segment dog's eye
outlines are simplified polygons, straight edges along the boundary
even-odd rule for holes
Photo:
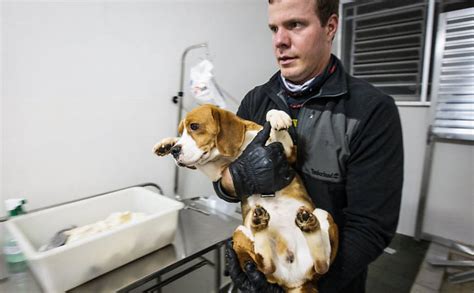
[[[190,129],[194,131],[199,129],[199,124],[197,123],[191,123],[190,125]]]

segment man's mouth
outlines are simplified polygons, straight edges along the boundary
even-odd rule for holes
[[[297,59],[296,57],[284,56],[280,56],[282,57],[278,57],[278,61],[280,65],[288,65],[292,63],[293,61]]]

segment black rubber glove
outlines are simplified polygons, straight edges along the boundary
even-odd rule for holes
[[[263,128],[246,148],[239,158],[229,165],[229,170],[232,177],[236,194],[239,198],[246,197],[255,194],[272,194],[286,186],[291,182],[295,175],[295,171],[289,166],[287,159],[284,153],[283,145],[279,142],[275,142],[265,146],[269,136],[271,128],[270,123],[266,122]]]
[[[233,248],[232,240],[227,240],[225,248],[225,274],[231,278],[235,286],[242,292],[277,293],[282,293],[284,292],[283,288],[276,284],[272,284],[268,282],[264,274],[257,269],[255,263],[248,261],[245,265],[245,273],[241,268],[236,254]]]

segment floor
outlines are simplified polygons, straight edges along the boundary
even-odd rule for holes
[[[474,260],[474,256],[465,253],[453,248],[452,242],[441,239],[441,242],[431,242],[426,252],[425,257],[421,264],[416,278],[409,293],[474,293],[474,280],[462,283],[450,282],[447,278],[456,273],[461,273],[465,274],[471,272],[472,267],[448,267],[441,265],[432,265],[433,261],[437,262],[445,260],[453,260],[472,261]],[[446,245],[442,245],[443,241]]]
[[[380,292],[387,293],[398,293],[409,292],[417,276],[420,266],[422,263],[426,252],[429,246],[429,242],[425,241],[417,241],[410,237],[399,234],[396,234],[389,247],[394,250],[393,253],[384,253],[374,262],[369,266],[369,270],[366,288],[367,293],[376,293]]]
[[[443,281],[440,288],[440,293],[449,293],[453,292],[460,293],[474,293],[474,281],[467,282],[463,283],[454,284],[448,281],[448,275],[469,271],[473,268],[455,268],[451,267],[446,269],[446,272],[443,277]],[[452,260],[474,260],[474,257],[463,254],[458,253],[454,251],[451,251],[448,258]]]
[[[447,280],[447,276],[445,276],[441,287],[439,292],[442,293],[473,293],[474,291],[474,282],[469,282],[461,284],[452,284]]]

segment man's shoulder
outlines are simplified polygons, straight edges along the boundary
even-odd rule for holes
[[[359,78],[347,75],[348,92],[350,97],[348,100],[348,102],[357,108],[359,108],[365,112],[369,109],[373,108],[384,107],[392,108],[396,107],[393,97],[383,92],[368,82]]]
[[[379,100],[383,101],[388,99],[389,100],[393,100],[393,98],[368,82],[362,79],[349,75],[348,76],[348,88],[351,95],[352,96],[362,100],[366,99],[370,101],[371,100]]]
[[[279,75],[278,71],[266,82],[260,85],[256,86],[251,90],[248,92],[245,98],[253,98],[251,99],[259,98],[263,97],[273,92],[277,92],[280,87],[279,80],[278,81]]]
[[[274,108],[278,108],[274,100],[280,88],[278,73],[276,73],[265,83],[261,85],[257,86],[248,92],[241,102],[241,103],[237,112],[237,115],[245,119],[251,120],[260,124],[264,124],[265,115],[267,111]]]

